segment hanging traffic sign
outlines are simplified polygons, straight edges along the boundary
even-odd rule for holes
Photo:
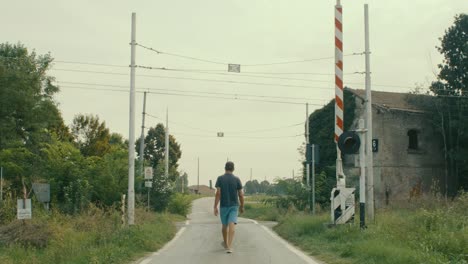
[[[240,73],[240,64],[228,64],[228,72],[233,72]]]

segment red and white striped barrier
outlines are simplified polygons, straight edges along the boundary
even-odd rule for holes
[[[344,117],[343,113],[344,109],[343,86],[343,46],[342,7],[339,0],[337,0],[337,3],[335,7],[335,133],[334,138],[337,143],[339,137],[343,132],[344,126]]]

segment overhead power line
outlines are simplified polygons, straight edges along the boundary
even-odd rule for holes
[[[187,77],[175,77],[171,76],[151,75],[140,75],[142,74],[136,76],[142,77],[159,78],[168,79],[185,80],[200,81],[211,82],[224,83],[239,84],[243,84],[263,86],[269,86],[286,87],[295,88],[318,89],[323,89],[333,91],[333,87],[319,87],[300,85],[277,84],[273,83],[246,82],[228,80],[210,79],[191,78]],[[62,71],[74,72],[91,73],[100,74],[115,75],[128,76],[128,74],[109,72],[91,71],[85,70],[55,69],[53,70]]]
[[[294,138],[305,136],[302,134],[287,136],[229,136],[225,134],[226,135],[222,137],[218,137],[215,135],[196,134],[184,133],[178,133],[176,132],[171,134],[176,135],[200,137],[211,138],[230,139],[275,139]]]
[[[329,101],[329,99],[320,99],[299,97],[281,96],[258,95],[254,94],[232,93],[223,93],[217,92],[201,91],[187,90],[173,89],[167,90],[169,89],[160,88],[144,87],[140,86],[139,88],[145,90],[167,91],[174,92],[192,93],[201,94],[216,95],[239,96],[255,97],[262,98],[282,99],[293,100],[298,100],[305,101],[303,100],[322,101]],[[127,88],[127,86],[121,85],[102,84],[96,83],[72,82],[65,81],[61,81],[58,83],[78,85],[97,86],[107,87],[122,88]]]
[[[300,122],[290,125],[282,126],[270,128],[266,128],[260,129],[251,130],[235,131],[223,130],[223,133],[228,134],[245,134],[254,133],[265,132],[276,131],[281,129],[285,129],[294,127],[303,126],[305,122]],[[189,125],[185,123],[181,123],[180,121],[172,121],[171,119],[171,123],[189,128],[191,129],[198,130],[211,133],[216,133],[221,131],[209,130],[203,128],[199,128]],[[155,116],[152,116],[155,118],[163,121],[163,119]]]
[[[266,100],[246,98],[234,97],[209,96],[203,95],[195,95],[175,93],[164,92],[146,91],[147,93],[152,94],[156,94],[174,96],[176,96],[198,98],[223,99],[221,100],[249,101],[256,102],[271,103],[284,104],[297,105],[304,106],[307,102],[300,103],[298,102],[293,102],[273,100]],[[128,90],[120,89],[109,89],[95,88],[85,87],[69,86],[67,85],[63,87],[74,89],[93,90],[102,91],[121,92],[128,93]],[[320,106],[324,106],[324,104],[310,103],[308,105]],[[141,93],[146,92],[144,91],[140,90],[136,93]]]
[[[191,60],[198,61],[215,64],[220,65],[227,65],[230,63],[200,58],[192,56],[188,56],[179,54],[166,52],[149,47],[138,43],[136,45],[141,47],[147,50],[160,54],[172,56]],[[251,64],[237,63],[244,67],[267,66],[287,64],[302,63],[316,61],[326,60],[330,60],[334,59],[334,56],[328,56],[330,57],[313,58],[311,59],[295,60],[279,62],[263,63]],[[352,56],[361,55],[365,53],[350,53],[343,56]]]

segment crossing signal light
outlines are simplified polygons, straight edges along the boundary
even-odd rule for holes
[[[338,140],[338,147],[343,154],[355,154],[358,152],[360,145],[360,141],[359,137],[357,133],[353,131],[346,131],[341,134]]]

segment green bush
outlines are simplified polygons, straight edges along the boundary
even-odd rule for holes
[[[172,196],[168,206],[168,211],[173,214],[176,214],[184,216],[188,215],[191,209],[192,204],[192,200],[191,196],[183,194],[177,193],[173,195]]]

